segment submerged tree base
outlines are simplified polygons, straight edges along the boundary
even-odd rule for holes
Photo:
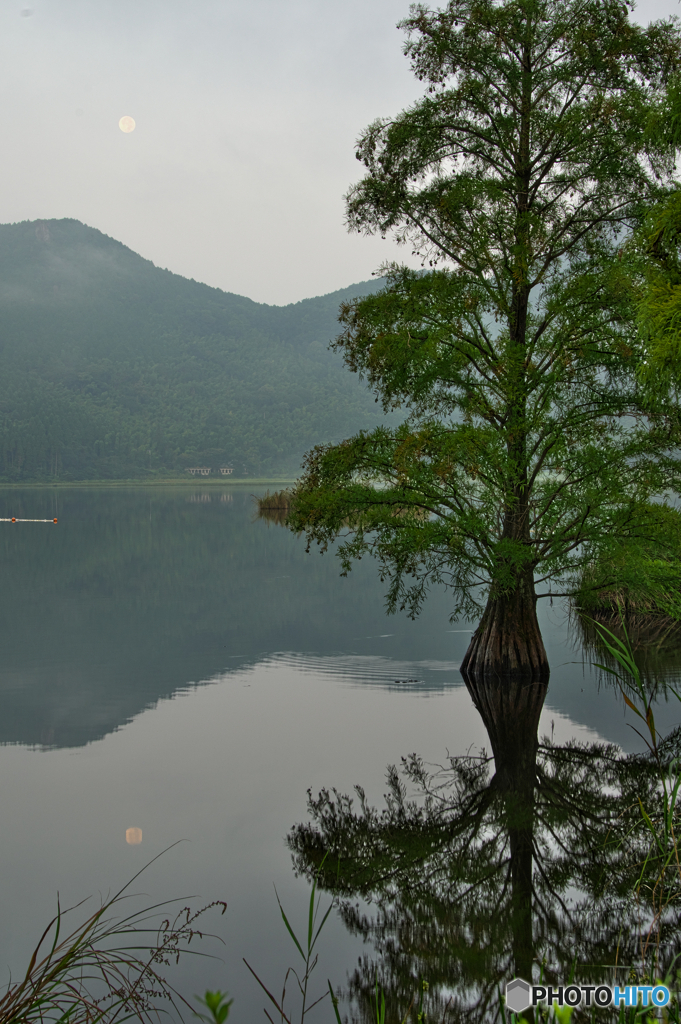
[[[518,593],[509,597],[490,599],[480,624],[474,634],[460,668],[461,673],[466,682],[497,681],[543,683],[548,681],[550,670],[536,614],[536,598]]]

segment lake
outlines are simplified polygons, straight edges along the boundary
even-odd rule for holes
[[[216,960],[185,960],[173,978],[189,997],[207,987],[227,989],[235,1000],[229,1022],[262,1019],[263,997],[242,961],[244,956],[277,992],[295,952],[279,916],[274,889],[302,932],[309,884],[294,873],[286,835],[307,817],[307,790],[364,788],[369,801],[380,805],[388,766],[415,752],[431,765],[490,745],[490,738],[458,671],[473,624],[450,622],[447,592],[434,590],[419,620],[385,615],[376,565],[365,559],[344,579],[333,554],[306,553],[304,540],[254,516],[253,486],[208,486],[12,489],[0,490],[2,517],[58,518],[58,523],[2,523],[2,657],[0,665],[0,802],[2,878],[0,889],[0,962],[16,978],[60,899],[63,907],[115,891],[147,862],[175,843],[133,886],[150,901],[192,897],[193,906],[224,898],[228,912],[209,921],[225,944],[203,943]],[[618,690],[605,684],[574,636],[564,601],[540,608],[552,674],[538,729],[556,744],[607,742],[631,753],[643,749]],[[328,978],[341,988],[361,957],[372,956],[371,935],[332,914],[323,934],[316,986],[322,992]],[[656,711],[658,728],[666,733],[681,722],[674,700],[663,700]],[[141,844],[125,841],[129,829],[141,829]],[[309,1019],[332,1020],[327,1004]],[[371,913],[366,890],[356,900]]]

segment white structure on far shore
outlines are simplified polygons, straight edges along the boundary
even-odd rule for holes
[[[198,475],[206,477],[211,474],[212,471],[210,467],[190,467],[186,470],[193,476]],[[231,475],[233,472],[233,467],[222,467],[217,471],[223,476]]]

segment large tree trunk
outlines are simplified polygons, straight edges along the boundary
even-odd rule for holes
[[[529,211],[532,170],[530,152],[532,86],[531,49],[529,42],[530,23],[528,19],[526,43],[523,48],[522,63],[523,78],[516,169],[517,190],[516,194],[517,214],[515,229],[516,256],[513,271],[513,286],[504,359],[506,398],[505,425],[507,491],[505,499],[503,531],[494,557],[500,559],[493,572],[488,603],[479,626],[473,636],[460,670],[465,680],[511,683],[548,682],[549,666],[537,619],[533,566],[535,552],[531,537],[531,527],[527,401],[533,387],[528,382],[529,357],[527,344],[528,312],[532,285],[527,274],[526,260],[531,249]]]
[[[537,619],[534,583],[530,575],[520,579],[514,592],[495,595],[492,590],[480,624],[474,633],[460,669],[465,680],[481,681],[486,680],[547,682],[549,677],[549,665]]]

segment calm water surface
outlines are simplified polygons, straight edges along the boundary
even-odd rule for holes
[[[472,624],[450,623],[447,593],[434,590],[420,620],[384,616],[382,587],[373,564],[364,561],[344,580],[332,555],[305,554],[304,543],[277,526],[254,520],[251,487],[201,488],[0,490],[2,516],[59,517],[59,524],[2,524],[2,658],[0,662],[0,857],[0,963],[16,977],[55,906],[115,890],[157,853],[179,841],[135,886],[153,899],[196,896],[195,904],[221,898],[229,904],[225,917],[214,922],[226,945],[207,947],[219,960],[184,962],[175,980],[190,995],[208,986],[226,988],[236,998],[230,1021],[263,1019],[260,995],[242,962],[244,956],[277,988],[293,953],[278,915],[273,886],[302,928],[307,890],[305,879],[295,877],[285,837],[295,824],[306,820],[306,794],[331,786],[347,792],[360,783],[373,803],[381,803],[387,766],[414,752],[433,764],[480,747],[491,748],[488,733],[458,672]],[[540,611],[553,671],[538,730],[556,742],[608,740],[628,751],[641,748],[615,691],[600,684],[570,632],[566,608],[558,602]],[[371,936],[333,916],[324,935],[318,983],[344,983],[360,957],[372,954]],[[674,704],[660,705],[657,725],[666,732],[680,722]],[[126,844],[126,829],[142,829],[142,844]],[[331,1019],[327,1007],[317,1019]]]

